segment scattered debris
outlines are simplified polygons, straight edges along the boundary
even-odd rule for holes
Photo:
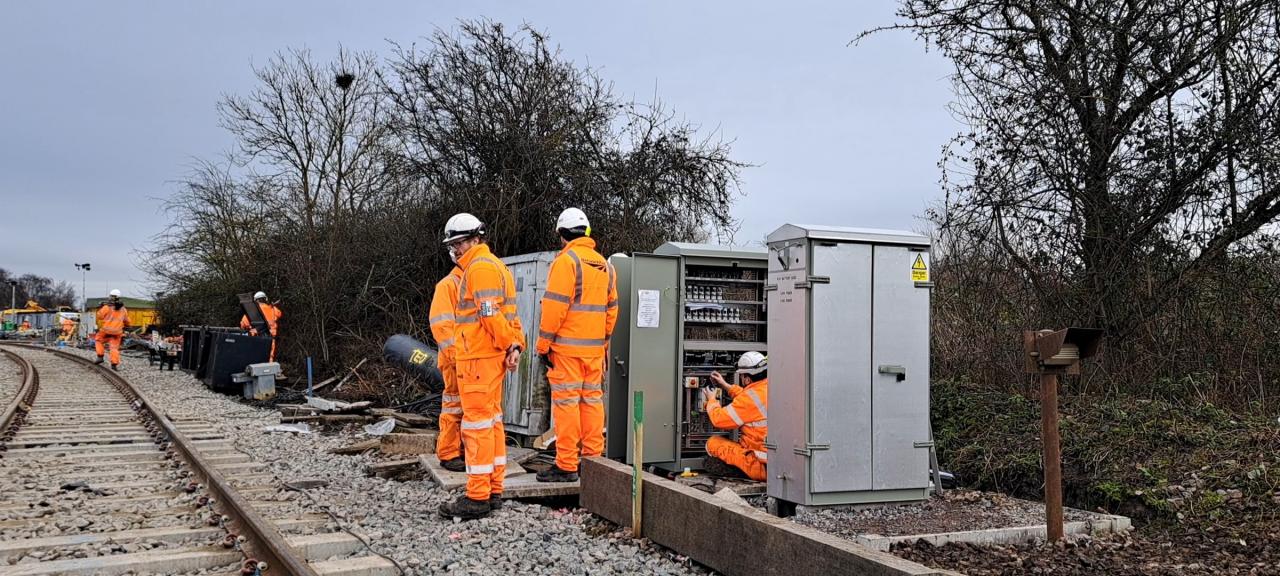
[[[328,450],[329,453],[343,455],[359,454],[371,450],[378,450],[381,445],[381,440],[377,439],[370,439],[353,444]]]
[[[319,479],[301,479],[299,480],[288,481],[284,483],[284,487],[288,490],[295,491],[301,491],[328,486],[329,482],[327,480]]]
[[[396,421],[394,418],[388,418],[375,424],[363,426],[363,431],[367,434],[373,436],[384,436],[391,433],[395,429]]]
[[[290,433],[311,434],[312,432],[309,425],[305,423],[291,423],[289,424],[283,424],[267,426],[263,428],[263,432],[281,432]]]

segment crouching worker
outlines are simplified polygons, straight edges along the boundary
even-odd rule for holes
[[[719,476],[745,476],[756,481],[766,481],[767,452],[764,443],[767,436],[767,404],[768,400],[767,357],[760,353],[752,351],[744,354],[739,359],[736,373],[737,385],[729,385],[719,373],[712,373],[711,379],[726,392],[731,401],[726,406],[721,406],[712,389],[703,389],[707,414],[715,427],[721,429],[740,429],[740,442],[735,442],[720,436],[714,436],[709,439],[706,447],[708,455],[703,466],[711,474]]]

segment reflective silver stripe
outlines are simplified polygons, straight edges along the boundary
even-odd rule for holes
[[[582,402],[588,404],[603,404],[603,398],[597,397],[585,397],[587,398],[582,398]]]
[[[494,426],[502,425],[503,421],[503,413],[498,413],[493,417]]]
[[[606,343],[606,339],[586,339],[572,338],[556,337],[554,340],[555,343],[573,346],[602,346]]]
[[[442,414],[451,414],[462,415],[463,412],[461,407],[442,407]]]
[[[494,466],[500,466],[498,465],[505,466],[507,463],[507,459],[505,455],[503,456],[495,456],[494,461]]]
[[[768,461],[768,456],[767,452],[763,451],[753,451],[753,453],[759,461]]]
[[[507,313],[503,316],[510,322],[515,321],[518,315],[515,313]]]
[[[454,320],[454,313],[444,313],[429,319],[429,324],[434,325],[440,322],[446,321],[450,321]]]
[[[557,405],[566,406],[575,405],[579,403],[580,397],[576,397],[561,399],[552,399],[553,404]]]
[[[473,310],[477,308],[477,306],[474,301],[469,300],[465,300],[458,303],[457,308],[459,310]]]
[[[451,347],[455,344],[454,338],[449,338],[438,343],[442,351]]]
[[[569,391],[583,389],[584,385],[582,382],[570,382],[566,383],[550,384],[551,392],[562,391]]]
[[[583,384],[583,391],[597,391],[602,390],[602,384],[596,383],[598,384],[588,384]]]
[[[763,402],[754,390],[747,390],[746,393],[752,399],[762,418],[767,418],[767,410]]]
[[[767,420],[761,420],[759,421],[747,423],[743,425],[747,427],[763,428],[767,428],[768,425]]]
[[[478,465],[474,466],[470,465],[466,465],[466,471],[468,475],[488,474],[492,474],[494,471],[494,465],[490,464],[488,465]]]
[[[473,265],[479,262],[487,262],[494,265],[502,279],[504,294],[507,287],[506,276],[501,273],[503,267],[496,261],[490,258],[484,257],[475,259],[471,264]],[[467,299],[466,289],[467,285],[466,278],[466,272],[470,269],[470,265],[463,273],[459,283],[459,295],[461,299]]]
[[[570,304],[572,301],[571,297],[548,291],[544,295],[544,300],[550,300],[567,304]]]
[[[738,426],[744,425],[743,419],[739,416],[734,407],[731,405],[725,407],[724,410]]]
[[[549,339],[554,341],[557,338],[555,333],[539,330],[539,337]]]
[[[572,311],[597,312],[606,312],[609,306],[605,305],[594,305],[590,304],[572,303],[569,309]]]
[[[575,252],[571,249],[567,251],[567,253],[573,261],[575,266],[575,289],[573,297],[573,302],[581,302],[582,298],[583,284],[583,272],[581,260]]]
[[[461,424],[461,429],[466,430],[484,430],[493,426],[493,419],[487,419],[479,421],[469,421],[464,419]]]
[[[465,316],[457,319],[455,324],[473,324],[478,322],[479,320],[477,316]]]
[[[461,402],[461,397],[454,395],[442,394],[441,398],[443,402]]]
[[[506,295],[505,289],[486,289],[473,292],[473,298],[484,298],[505,297]]]
[[[606,305],[607,309],[612,309],[617,307],[618,305],[617,300],[612,300],[614,301],[611,301]]]

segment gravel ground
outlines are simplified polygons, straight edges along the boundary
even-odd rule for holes
[[[21,373],[17,364],[7,356],[0,355],[0,411],[7,405],[14,395],[18,393],[21,382]]]
[[[898,536],[1038,525],[1044,523],[1044,504],[1009,497],[1001,494],[967,490],[948,490],[941,496],[918,503],[889,506],[860,507],[804,508],[797,511],[794,521],[837,536],[846,537],[865,535]],[[1087,519],[1090,514],[1068,508],[1065,512],[1065,520],[1070,521]]]
[[[327,449],[351,443],[357,438],[348,433],[299,435],[262,432],[262,427],[280,422],[278,412],[255,408],[208,390],[182,371],[158,371],[140,358],[125,358],[121,373],[173,418],[201,418],[216,424],[240,450],[267,466],[278,480],[323,479],[329,485],[302,493],[284,492],[270,512],[283,513],[318,512],[325,508],[348,529],[366,539],[376,551],[393,559],[410,575],[443,573],[548,575],[571,574],[709,574],[705,568],[645,540],[633,541],[618,527],[595,518],[582,509],[553,509],[538,505],[507,501],[503,509],[482,520],[463,523],[441,519],[436,512],[439,505],[457,496],[437,489],[430,481],[399,482],[365,475],[363,468],[374,460],[368,455],[340,456],[326,454]]]

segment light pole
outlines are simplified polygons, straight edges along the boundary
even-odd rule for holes
[[[81,312],[83,313],[87,311],[87,299],[86,278],[86,274],[91,268],[91,263],[85,263],[81,264],[77,263],[75,267],[82,271],[82,307]]]
[[[11,304],[10,308],[15,310],[16,306],[16,287],[18,284],[18,282],[14,280],[8,280],[7,282],[11,287]]]

